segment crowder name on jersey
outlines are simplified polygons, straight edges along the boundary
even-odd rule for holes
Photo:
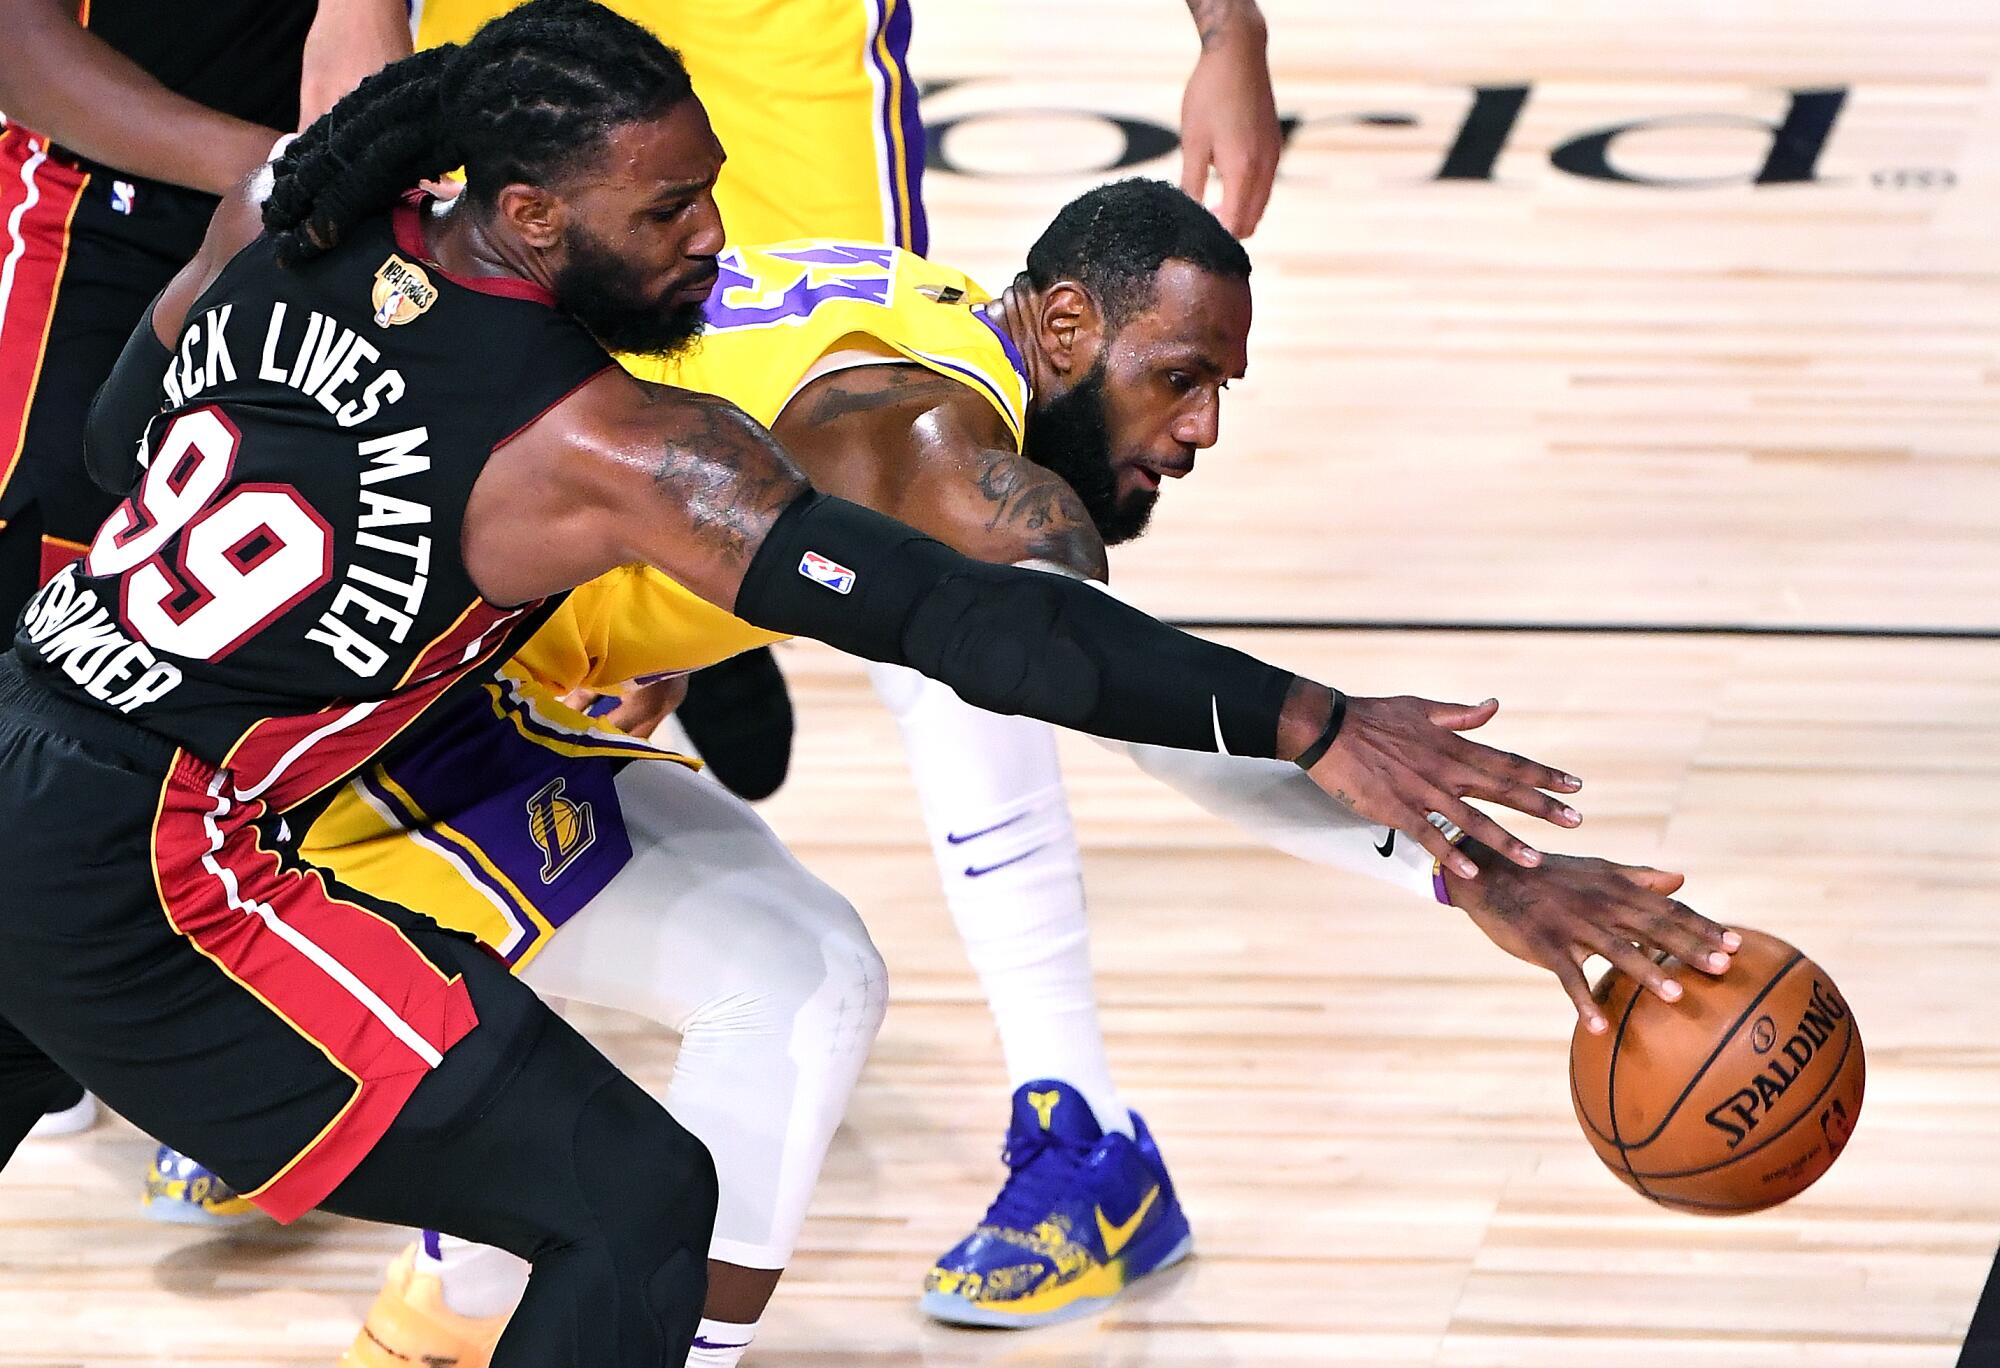
[[[375,487],[429,470],[428,429],[421,426],[356,443],[360,466],[355,548],[331,604],[306,634],[360,678],[374,677],[388,660],[390,651],[369,637],[383,633],[400,644],[415,624],[429,582],[431,537],[419,531],[385,536],[383,529],[420,529],[433,521],[429,504]],[[47,584],[24,613],[23,629],[50,667],[60,667],[80,688],[119,711],[130,712],[173,691],[183,681],[180,669],[134,638],[91,586],[79,583],[73,564]],[[362,376],[381,357],[377,349],[337,321],[311,310],[302,324],[287,325],[287,304],[273,302],[264,331],[257,378],[290,387],[312,398],[340,427],[353,427],[403,398],[407,385],[393,366]],[[238,378],[228,335],[235,304],[215,306],[187,326],[162,383],[171,409],[183,409],[212,387]],[[154,453],[142,443],[137,463],[149,469]],[[123,524],[116,512],[105,527]]]

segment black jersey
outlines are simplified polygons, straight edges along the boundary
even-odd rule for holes
[[[165,403],[136,450],[143,472],[81,559],[54,578],[23,611],[15,646],[32,673],[60,693],[120,714],[232,774],[237,794],[288,809],[360,765],[475,667],[509,652],[543,613],[485,603],[469,579],[461,554],[461,520],[468,496],[491,451],[612,361],[539,287],[514,278],[454,278],[425,256],[418,209],[408,205],[356,228],[342,245],[293,270],[278,266],[269,237],[260,237],[231,260],[190,311],[164,383]]]
[[[205,0],[191,5],[163,5],[157,0],[81,0],[78,22],[175,93],[224,113],[285,132],[297,127],[303,44],[317,11],[315,0]]]

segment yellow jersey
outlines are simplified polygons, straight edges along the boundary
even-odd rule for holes
[[[420,909],[447,927],[477,935],[518,969],[623,868],[633,854],[612,780],[627,761],[677,758],[564,706],[559,696],[581,685],[604,693],[636,678],[693,670],[774,639],[648,567],[626,567],[576,590],[496,679],[453,711],[430,720],[410,751],[367,768],[339,793],[308,833],[301,853],[355,888]],[[645,379],[721,394],[767,424],[815,377],[850,364],[915,363],[962,382],[992,405],[1018,443],[1025,423],[1030,386],[1018,352],[985,310],[989,296],[965,275],[898,249],[828,239],[726,250],[707,313],[709,327],[694,351],[668,362],[627,361]]]
[[[983,310],[991,297],[966,275],[896,248],[825,239],[726,249],[706,313],[707,330],[693,351],[672,359],[622,358],[628,370],[643,379],[724,396],[768,426],[807,382],[844,362],[907,360],[964,383],[997,410],[1019,449],[1030,389],[1015,345]],[[560,693],[581,686],[605,693],[642,677],[690,671],[779,639],[709,604],[656,570],[632,566],[577,589],[515,658],[525,672]]]
[[[912,0],[606,0],[610,7],[678,50],[729,159],[715,193],[731,241],[760,243],[814,234],[893,243],[922,253],[928,245],[921,186],[926,136],[918,115],[918,90],[907,69]],[[518,0],[417,0],[413,8],[418,48],[468,40],[483,24],[513,8]]]

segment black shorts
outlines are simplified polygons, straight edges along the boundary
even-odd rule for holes
[[[81,441],[89,402],[154,297],[196,252],[218,200],[210,195],[145,179],[76,158],[17,125],[0,127],[0,260],[10,263],[0,280],[0,507],[0,615],[8,626],[32,590],[82,550],[117,500],[94,485],[83,466]]]
[[[56,695],[28,676],[11,652],[0,656],[0,998],[0,1078],[20,1097],[39,1096],[59,1069],[82,1082],[138,1127],[205,1164],[278,1220],[290,1220],[323,1200],[390,1129],[418,1084],[430,1077],[421,1109],[426,1126],[486,1105],[539,1022],[540,1004],[486,949],[408,910],[344,887],[293,857],[259,802],[237,799],[227,776],[120,718]]]

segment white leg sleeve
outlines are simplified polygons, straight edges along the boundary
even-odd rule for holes
[[[941,877],[945,898],[998,1027],[1012,1087],[1050,1077],[1069,1083],[1085,1097],[1104,1129],[1131,1133],[1131,1122],[1112,1081],[1094,995],[1080,857],[1051,728],[1028,718],[998,716],[969,706],[948,688],[903,667],[871,663],[869,677],[898,722]]]
[[[681,1033],[682,1044],[664,1101],[677,1120],[707,1144],[717,1166],[720,1194],[712,1257],[748,1268],[782,1268],[790,1258],[818,1172],[886,1008],[887,984],[882,962],[852,906],[798,863],[750,807],[718,784],[671,763],[640,762],[622,770],[616,786],[635,857],[593,902],[558,933],[522,976],[541,993],[635,1012]]]

